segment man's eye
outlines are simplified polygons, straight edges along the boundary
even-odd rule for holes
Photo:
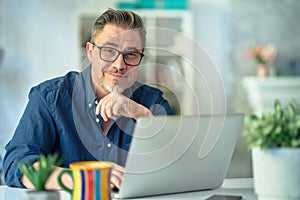
[[[139,57],[139,54],[135,52],[130,52],[132,53],[127,53],[126,56],[128,58],[135,58]]]
[[[108,49],[107,48],[103,49],[105,53],[109,53],[114,54],[116,51],[112,49]]]

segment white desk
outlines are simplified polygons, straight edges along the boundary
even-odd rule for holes
[[[213,194],[222,194],[239,195],[243,196],[243,199],[248,200],[256,200],[257,198],[253,191],[253,183],[252,179],[246,179],[226,179],[225,180],[221,188],[211,190],[192,192],[176,194],[156,196],[154,197],[140,198],[140,199],[147,200],[151,199],[158,200],[184,200],[195,199],[199,200],[204,199],[208,197]],[[23,195],[26,190],[17,188],[13,188],[5,186],[0,186],[0,200],[21,200]],[[70,195],[64,191],[60,191],[60,200],[70,200]]]

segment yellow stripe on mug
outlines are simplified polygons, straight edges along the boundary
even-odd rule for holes
[[[72,169],[63,170],[59,173],[58,182],[62,189],[63,189],[71,194],[73,200],[110,200],[111,198],[110,180],[112,163],[111,162],[95,161],[85,161],[83,162],[70,163],[70,168]],[[65,173],[69,174],[73,180],[74,187],[75,188],[71,189],[64,185],[61,180],[61,176]]]

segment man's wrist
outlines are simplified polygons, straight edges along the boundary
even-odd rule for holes
[[[137,119],[143,117],[149,117],[153,116],[150,110],[147,108],[141,105],[140,104],[141,108],[138,110],[141,111],[137,113],[139,114],[134,118]]]

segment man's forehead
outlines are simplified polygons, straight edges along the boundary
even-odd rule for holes
[[[141,44],[141,39],[140,35],[138,31],[134,29],[125,30],[121,28],[114,26],[106,26],[100,33],[96,39],[96,41],[102,42],[100,43],[102,44],[106,44],[104,43],[111,44],[115,44],[117,45],[121,43],[126,43],[130,45],[131,45],[142,48],[141,47],[142,43]]]
[[[130,43],[134,44],[139,45],[141,44],[140,40],[140,36],[138,35],[127,35],[127,36],[122,34],[119,34],[115,35],[107,35],[107,37],[99,38],[104,40],[101,41],[109,43],[118,43],[123,42]]]

